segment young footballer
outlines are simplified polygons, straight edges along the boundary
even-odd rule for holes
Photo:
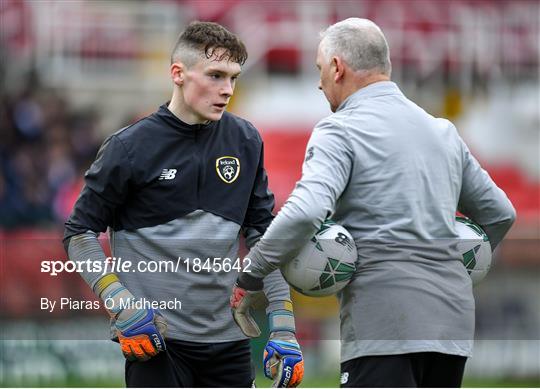
[[[232,321],[227,295],[239,272],[250,271],[249,259],[243,262],[238,258],[239,238],[243,232],[248,247],[252,247],[271,222],[274,203],[263,164],[263,142],[253,124],[225,111],[248,53],[239,38],[218,24],[206,22],[192,22],[180,36],[173,51],[170,69],[173,91],[171,100],[149,116],[115,133],[105,140],[95,161],[85,175],[85,185],[66,225],[64,242],[71,261],[99,261],[104,269],[113,269],[97,240],[98,234],[109,229],[113,257],[130,265],[104,274],[87,272],[81,275],[103,302],[111,317],[112,338],[119,342],[126,359],[125,378],[128,387],[251,387],[253,380],[249,340]],[[271,337],[265,350],[280,362],[266,370],[276,386],[291,387],[300,384],[303,372],[302,355],[295,337],[294,320],[288,287],[279,272],[273,272],[265,283]],[[258,336],[260,331],[248,312],[243,311],[234,317],[247,336]],[[265,301],[253,301],[245,294],[245,303],[265,306]],[[290,376],[284,368],[295,366],[295,376]]]
[[[396,84],[390,81],[391,66],[388,45],[380,28],[367,19],[351,18],[332,25],[322,34],[316,62],[320,72],[320,86],[334,113],[317,124],[309,141],[301,180],[261,240],[248,254],[252,261],[252,272],[240,274],[231,303],[237,314],[247,309],[241,296],[248,291],[252,297],[262,288],[264,277],[295,253],[305,239],[311,237],[329,215],[354,236],[358,250],[357,273],[340,297],[341,311],[341,385],[345,387],[456,387],[461,385],[466,358],[471,355],[474,332],[474,303],[471,281],[455,244],[456,237],[455,215],[457,209],[482,226],[489,237],[493,249],[498,245],[514,222],[515,210],[503,191],[499,189],[471,154],[451,122],[433,117],[405,97]]]

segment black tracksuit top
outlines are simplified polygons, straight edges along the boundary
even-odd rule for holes
[[[252,124],[226,111],[220,120],[206,125],[189,125],[174,116],[164,104],[158,111],[129,126],[118,131],[105,140],[95,161],[85,175],[85,185],[66,226],[65,239],[87,231],[103,232],[110,226],[114,231],[132,230],[164,224],[199,209],[212,213],[234,222],[245,228],[255,228],[261,235],[271,222],[275,196],[268,190],[268,180],[263,164],[263,142],[258,132]]]

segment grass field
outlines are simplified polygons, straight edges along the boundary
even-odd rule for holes
[[[487,387],[514,387],[518,388],[527,387],[540,387],[540,379],[534,380],[534,379],[518,381],[510,380],[492,380],[470,379],[466,379],[463,383],[463,387],[472,387],[476,388]],[[339,387],[339,377],[337,374],[333,377],[329,376],[317,378],[317,377],[306,378],[303,382],[301,386],[306,387],[328,388],[329,387]],[[261,375],[257,377],[256,383],[257,387],[263,388],[267,388],[271,387],[271,381]]]
[[[73,378],[62,382],[55,381],[38,383],[37,382],[19,383],[2,382],[1,387],[22,387],[26,386],[41,387],[125,387],[123,380],[81,380],[77,378]],[[468,378],[464,380],[463,387],[472,387],[476,388],[489,387],[514,387],[518,388],[527,387],[540,387],[540,378],[535,379],[533,378],[523,380],[499,379],[501,380]],[[329,375],[322,377],[306,377],[301,386],[305,387],[330,388],[339,386],[339,376],[337,371],[335,375]],[[271,381],[265,378],[262,373],[257,375],[256,383],[257,387],[263,388],[267,388],[271,387]]]

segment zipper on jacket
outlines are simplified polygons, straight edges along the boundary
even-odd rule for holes
[[[202,173],[203,175],[201,164],[201,156],[202,150],[200,150],[201,143],[200,140],[200,131],[201,125],[197,125],[194,131],[195,131],[194,141],[195,143],[195,151],[196,175],[196,199],[197,207],[199,208],[201,207],[200,200],[200,190],[202,182]]]

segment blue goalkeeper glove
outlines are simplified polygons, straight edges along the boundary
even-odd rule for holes
[[[273,387],[296,387],[301,383],[304,372],[304,365],[302,353],[295,337],[295,327],[291,301],[283,301],[283,306],[271,312],[269,316],[270,338],[265,348],[263,361],[265,377],[274,380]],[[260,335],[260,331],[250,313],[251,308],[261,308],[269,303],[263,291],[263,280],[253,277],[243,272],[237,280],[230,299],[230,303],[234,319],[246,336],[255,337]]]
[[[132,361],[136,360],[145,361],[165,350],[164,334],[165,334],[167,327],[165,320],[158,312],[151,309],[138,309],[134,307],[130,307],[131,303],[135,301],[133,294],[124,286],[120,282],[115,273],[109,273],[97,280],[93,288],[97,295],[101,297],[106,303],[106,308],[109,314],[114,321],[117,335],[125,358]]]
[[[163,335],[166,329],[166,324],[163,317],[153,310],[140,309],[133,312],[126,318],[121,317],[123,312],[119,314],[115,324],[119,341],[125,358],[131,361],[145,361],[165,350],[166,348]]]
[[[295,336],[295,332],[294,317],[291,309],[280,309],[270,313],[269,317],[270,333],[270,337],[264,351],[264,357],[263,361],[264,369],[264,373],[266,377],[273,380],[273,387],[296,387],[301,383],[304,372],[304,366],[303,357],[298,343]],[[287,304],[292,307],[290,302]]]
[[[276,337],[268,342],[265,348],[264,357],[264,373],[267,378],[274,380],[272,387],[282,388],[291,387],[297,387],[302,381],[304,373],[304,366],[303,357],[296,339],[284,340],[280,340]]]

